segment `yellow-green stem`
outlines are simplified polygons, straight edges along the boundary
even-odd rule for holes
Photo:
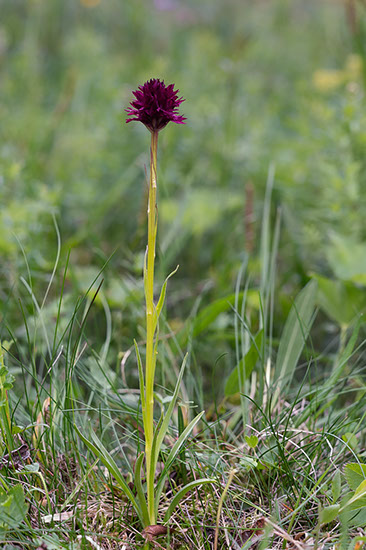
[[[156,194],[157,190],[156,177],[157,150],[158,138],[158,132],[154,130],[151,134],[150,178],[149,187],[148,210],[148,237],[147,262],[145,275],[146,309],[146,328],[147,332],[146,341],[146,345],[145,398],[146,402],[144,418],[145,448],[147,479],[147,493],[149,520],[151,525],[156,523],[154,500],[154,472],[150,471],[154,463],[152,455],[152,447],[154,427],[153,420],[154,398],[155,353],[154,344],[154,270],[156,239]]]

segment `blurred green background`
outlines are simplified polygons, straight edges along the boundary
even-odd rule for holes
[[[320,278],[319,306],[324,310],[318,325],[321,335],[332,327],[347,327],[365,306],[366,260],[366,134],[364,42],[365,9],[362,3],[331,0],[61,0],[0,0],[0,284],[2,337],[8,337],[9,326],[19,341],[25,336],[24,317],[30,326],[35,300],[43,300],[57,256],[56,220],[62,244],[57,272],[43,309],[47,328],[53,332],[67,254],[72,249],[65,284],[63,314],[73,310],[77,297],[87,290],[108,259],[102,291],[91,314],[88,334],[92,345],[105,351],[111,364],[144,329],[141,269],[146,239],[145,209],[146,203],[145,167],[149,159],[149,133],[140,123],[125,124],[125,110],[136,87],[154,76],[174,83],[186,100],[180,110],[188,118],[186,126],[169,125],[159,136],[159,223],[158,280],[180,265],[168,288],[168,315],[174,335],[179,333],[191,311],[232,293],[240,266],[248,254],[251,287],[259,286],[261,229],[268,172],[273,171],[272,224],[281,209],[281,228],[276,281],[278,300],[274,331],[279,334],[292,297],[315,272]],[[232,315],[221,311],[206,327],[206,337],[194,344],[199,362],[210,369],[218,357],[233,346]]]

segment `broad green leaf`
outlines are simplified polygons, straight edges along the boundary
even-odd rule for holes
[[[168,508],[165,514],[164,518],[164,522],[168,521],[172,514],[174,510],[181,500],[186,494],[188,492],[199,485],[211,483],[216,483],[215,479],[202,478],[189,483],[179,490],[177,494],[175,495]]]
[[[239,370],[240,372],[240,378],[242,381],[249,378],[255,366],[260,354],[263,340],[263,329],[256,335],[255,339],[247,352],[230,374],[225,386],[225,396],[228,397],[237,393],[241,390],[239,382]]]
[[[274,382],[278,385],[277,396],[285,385],[290,383],[294,374],[299,359],[310,331],[314,319],[316,292],[317,294],[317,281],[311,280],[297,296],[292,306],[284,327],[281,338],[276,361],[274,376]]]
[[[1,490],[0,493],[0,522],[3,528],[16,529],[25,518],[27,513],[27,506],[25,500],[23,489],[21,484],[18,484],[7,491]]]
[[[341,474],[339,470],[337,470],[333,478],[331,488],[333,500],[333,504],[339,499],[341,491]]]
[[[349,281],[334,280],[315,274],[311,275],[317,280],[318,284],[317,304],[328,316],[340,325],[347,326],[352,322],[359,313],[366,311],[366,290]]]
[[[366,490],[363,495],[351,500],[346,506],[346,510],[354,512],[354,511],[361,510],[365,510],[366,508]]]
[[[358,446],[358,440],[355,434],[351,433],[352,432],[347,432],[342,436],[342,440],[353,450],[356,450]]]
[[[233,308],[235,303],[235,293],[231,293],[223,298],[216,300],[205,307],[198,313],[193,322],[192,332],[192,336],[196,337],[213,323],[221,313],[225,312]],[[184,347],[187,343],[190,332],[189,327],[185,326],[185,328],[182,332],[179,338],[180,347]],[[239,297],[241,302],[243,295],[241,292]]]
[[[191,333],[193,337],[197,337],[202,332],[208,328],[217,318],[221,314],[228,311],[232,311],[235,305],[239,312],[243,298],[243,292],[240,292],[237,296],[236,293],[232,293],[211,303],[200,311],[195,318],[193,322],[192,330],[186,325],[179,336],[179,343],[182,348],[187,344],[188,338]],[[251,308],[258,309],[260,308],[260,304],[257,290],[246,290],[246,302]]]
[[[40,467],[39,463],[38,463],[34,462],[36,463],[26,464],[23,469],[18,472],[22,475],[26,473],[38,473],[40,469]]]
[[[364,479],[357,488],[351,500],[354,499],[360,498],[366,495],[366,479]]]
[[[354,494],[347,503],[345,507],[348,509],[353,510],[357,510],[357,509],[366,507],[366,479],[364,479],[357,488]]]
[[[357,284],[366,284],[366,243],[357,241],[354,238],[336,234],[331,235],[331,240],[326,249],[327,259],[335,274],[338,279],[353,281]]]
[[[341,505],[337,504],[336,505],[332,505],[328,506],[321,510],[320,514],[319,521],[322,524],[326,524],[331,522],[335,520],[336,516],[337,517],[340,510],[340,506]]]
[[[348,503],[353,494],[348,492],[341,501],[341,510],[339,514],[340,522],[344,525],[356,527],[360,527],[364,528],[366,524],[366,506],[359,506],[356,501],[355,505],[356,509],[352,509],[352,505],[348,507]]]
[[[355,491],[359,486],[366,478],[366,464],[350,463],[345,466],[344,470],[344,474],[347,482],[350,489]]]
[[[258,464],[258,460],[255,459],[255,458],[248,456],[242,456],[240,459],[240,465],[244,470],[249,471],[253,470],[253,469],[257,468]]]
[[[34,541],[36,545],[40,546],[38,547],[46,546],[47,550],[65,550],[65,544],[61,542],[56,534],[47,535],[46,533],[41,536],[43,537],[38,538]]]
[[[250,448],[254,449],[257,447],[258,443],[259,440],[257,436],[253,435],[249,436],[245,436],[245,440],[247,444]]]

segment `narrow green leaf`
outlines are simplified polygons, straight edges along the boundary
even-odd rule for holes
[[[144,416],[145,406],[145,392],[144,377],[142,363],[141,358],[137,344],[136,340],[134,340],[134,343],[137,360],[138,365],[139,379],[140,395],[143,414]]]
[[[167,410],[164,416],[160,429],[156,431],[157,435],[156,440],[155,451],[153,455],[152,465],[155,471],[155,469],[159,453],[165,436],[168,430],[170,421],[172,416],[178,395],[185,368],[187,362],[188,354],[186,354],[183,360],[174,391],[174,392]]]
[[[141,478],[141,472],[142,464],[144,457],[144,453],[141,453],[136,460],[135,469],[134,481],[138,499],[139,499],[140,507],[144,521],[143,526],[144,528],[150,524],[148,510],[144,492],[142,487]]]
[[[154,316],[154,331],[164,304],[165,300],[167,284],[168,280],[178,271],[179,265],[166,277],[166,278],[163,284],[158,302],[156,308]]]
[[[319,522],[322,524],[326,524],[332,522],[337,516],[340,510],[340,506],[341,505],[337,504],[336,505],[332,505],[328,506],[321,510],[320,515]]]
[[[334,389],[338,381],[343,374],[348,362],[354,351],[358,336],[363,320],[361,315],[357,320],[346,346],[335,361],[335,365],[331,374],[317,393],[317,402],[322,404],[317,410],[316,417],[320,417],[327,408],[331,406],[337,396],[336,392],[334,395]],[[314,411],[312,407],[307,407],[302,414],[299,415],[296,422],[298,426],[305,422],[309,416],[314,414]]]
[[[119,469],[113,458],[93,431],[90,433],[93,440],[93,443],[86,438],[81,432],[78,427],[74,424],[75,429],[81,439],[88,448],[98,457],[118,483],[121,489],[130,501],[136,512],[141,522],[144,523],[144,519],[138,503],[119,470]]]
[[[190,336],[196,337],[211,325],[221,313],[232,309],[237,300],[237,307],[240,307],[243,298],[243,294],[241,291],[236,299],[236,293],[232,293],[223,298],[217,300],[211,303],[200,311],[195,317],[191,324],[186,325],[184,331],[183,329],[178,338],[179,344],[182,348],[186,345]]]
[[[350,337],[346,346],[340,356],[338,360],[338,363],[342,364],[348,361],[352,354],[357,341],[358,335],[361,327],[364,321],[364,320],[361,314],[358,318],[353,330],[351,337]]]
[[[145,298],[146,300],[147,288],[147,260],[148,248],[146,247],[143,264],[143,274],[144,286]]]
[[[158,507],[162,491],[164,487],[164,484],[169,472],[170,467],[178,454],[180,449],[189,436],[195,426],[199,421],[205,412],[203,411],[195,417],[189,424],[185,429],[173,446],[167,458],[162,472],[160,475],[159,480],[156,486],[155,505],[156,510]]]
[[[228,397],[241,391],[239,379],[243,381],[249,378],[257,362],[261,350],[263,339],[263,329],[256,336],[248,351],[231,373],[225,385],[225,396]],[[240,372],[240,378],[239,375],[239,370]]]
[[[274,381],[278,386],[277,397],[283,387],[291,382],[294,372],[308,336],[314,319],[315,304],[317,289],[317,281],[311,280],[297,296],[291,309],[285,324],[282,334],[277,356],[274,375]]]
[[[147,477],[152,476],[153,479],[155,479],[155,474],[157,458],[160,451],[156,452],[157,444],[157,439],[159,434],[160,428],[162,424],[164,416],[163,411],[162,411],[158,422],[154,431],[151,452],[152,459],[151,462],[151,471],[147,473]],[[156,458],[155,460],[155,456],[156,454]]]
[[[207,484],[212,483],[216,483],[215,479],[203,478],[189,483],[179,490],[178,492],[174,497],[169,506],[165,514],[164,518],[164,522],[168,521],[174,510],[184,496],[191,490],[199,485]]]
[[[235,302],[235,293],[231,293],[231,294],[223,298],[217,300],[212,303],[203,309],[197,316],[194,323],[193,332],[193,336],[195,337],[208,327],[218,316],[220,314],[232,308]],[[242,301],[242,293],[240,293],[239,297]]]
[[[180,467],[180,474],[182,478],[182,481],[184,485],[187,483],[187,474],[186,453],[185,448],[183,445],[182,447],[179,454],[179,458],[181,466]],[[178,406],[178,431],[179,437],[183,432],[185,427],[184,425],[184,421],[182,409],[182,406]]]
[[[358,336],[361,326],[364,321],[363,317],[359,316],[353,330],[352,334],[347,343],[343,351],[336,360],[332,373],[328,380],[327,385],[329,387],[333,387],[339,379],[343,372],[349,360],[353,353],[355,346],[357,342]]]

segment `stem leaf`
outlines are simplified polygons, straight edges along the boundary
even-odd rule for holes
[[[158,302],[156,308],[154,318],[154,330],[155,330],[157,323],[163,307],[165,300],[167,284],[168,280],[178,271],[179,265],[166,277],[166,278],[163,284]]]
[[[144,457],[144,453],[141,453],[136,460],[134,480],[141,511],[144,520],[143,525],[144,528],[149,525],[149,517],[147,505],[141,481],[141,470],[142,464]]]
[[[138,366],[139,378],[140,394],[143,413],[144,415],[145,407],[145,392],[144,377],[142,363],[141,358],[137,344],[136,340],[134,340],[134,343],[137,360]]]

